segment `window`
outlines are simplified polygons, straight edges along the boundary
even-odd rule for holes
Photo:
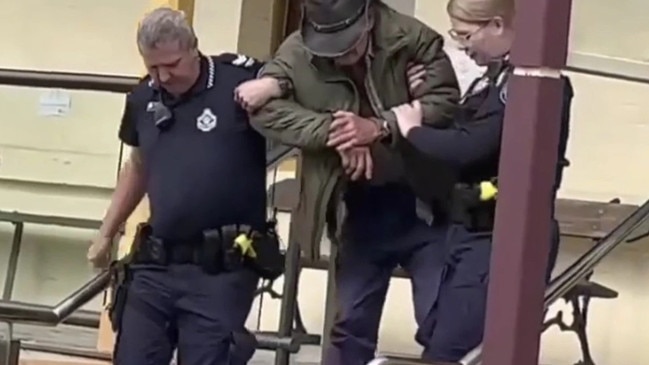
[[[569,65],[581,69],[649,80],[649,29],[646,25],[649,3],[645,0],[618,0],[614,2],[607,0],[573,0]]]
[[[647,22],[649,11],[649,3],[645,0],[617,0],[613,3],[609,0],[573,0],[571,39],[571,47],[573,52],[598,55],[603,57],[616,58],[642,62],[649,62],[649,28]]]

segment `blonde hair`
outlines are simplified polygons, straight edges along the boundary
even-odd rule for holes
[[[469,22],[478,22],[489,21],[496,17],[500,17],[508,24],[512,21],[515,13],[515,0],[449,0],[447,7],[447,11],[450,17]]]

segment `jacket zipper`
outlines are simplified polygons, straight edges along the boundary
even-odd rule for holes
[[[383,103],[379,101],[376,91],[371,75],[371,61],[368,55],[365,57],[366,71],[364,83],[368,97],[369,103],[376,117],[379,118],[384,109]]]

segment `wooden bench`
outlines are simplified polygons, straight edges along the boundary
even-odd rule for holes
[[[622,221],[638,208],[638,205],[620,203],[619,199],[614,199],[608,202],[602,202],[568,199],[556,199],[556,217],[560,224],[562,235],[566,236],[593,239],[601,239]],[[281,212],[290,213],[297,204],[298,194],[298,185],[296,179],[286,179],[276,182],[269,190],[269,204]]]

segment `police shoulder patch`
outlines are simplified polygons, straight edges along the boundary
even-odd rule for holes
[[[251,69],[259,67],[262,63],[254,58],[246,55],[241,54],[229,53],[223,53],[215,57],[215,61],[222,63],[233,65],[239,67]]]
[[[504,104],[506,104],[507,100],[508,87],[509,75],[509,71],[505,68],[498,76],[496,79],[495,84],[499,89],[499,97],[500,101]]]
[[[151,78],[149,74],[145,74],[138,79],[138,84],[140,85],[144,84],[148,86],[149,87],[153,87],[154,85],[153,79]]]

